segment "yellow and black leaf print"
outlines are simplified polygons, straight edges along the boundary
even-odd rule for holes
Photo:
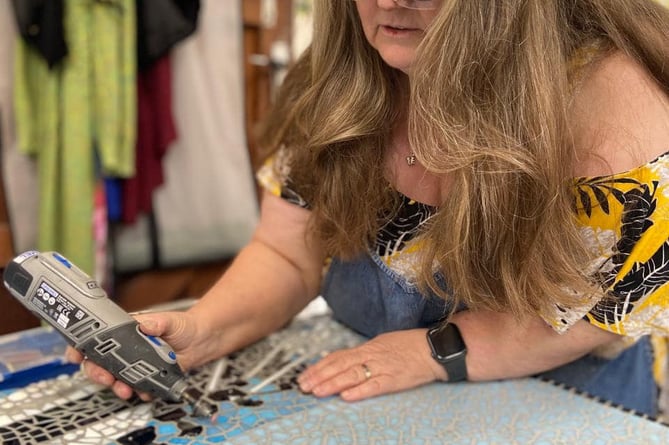
[[[556,312],[555,319],[565,319],[570,324],[583,317],[601,328],[636,337],[643,334],[654,333],[665,336],[669,335],[669,153],[665,153],[654,160],[629,171],[607,176],[577,178],[574,183],[573,199],[577,218],[582,228],[584,240],[594,256],[591,266],[591,277],[604,291],[607,297],[583,307],[568,309],[566,314]],[[558,323],[552,322],[559,330],[565,329]]]
[[[653,223],[652,217],[657,207],[657,202],[655,198],[658,183],[655,180],[652,184],[652,189],[646,184],[641,184],[639,189],[633,189],[624,194],[623,213],[621,228],[621,236],[616,246],[617,253],[612,258],[615,264],[622,266],[629,256],[633,247]]]
[[[634,308],[634,304],[644,296],[654,291],[657,285],[651,282],[650,277],[663,275],[666,283],[669,272],[669,263],[665,262],[666,244],[662,247],[647,261],[643,262],[635,261],[631,269],[622,278],[618,276],[623,266],[627,263],[634,247],[644,234],[653,225],[652,218],[657,206],[655,195],[657,188],[657,182],[653,181],[652,187],[647,184],[638,184],[638,188],[633,188],[625,192],[618,191],[610,193],[623,205],[623,209],[620,232],[620,237],[616,243],[613,253],[608,261],[613,265],[604,263],[599,272],[595,274],[597,281],[607,292],[612,298],[606,298],[597,303],[591,312],[591,316],[596,320],[606,324],[619,320],[622,315],[630,313]],[[603,212],[605,206],[600,206]]]
[[[379,256],[384,257],[388,255],[394,255],[400,251],[420,230],[422,226],[436,211],[436,207],[418,202],[398,192],[397,192],[400,197],[401,204],[394,214],[382,214],[381,218],[386,221],[379,231],[376,238],[376,251]]]
[[[640,185],[639,181],[631,178],[614,178],[601,176],[593,178],[579,178],[576,182],[577,199],[576,208],[586,214],[589,219],[592,215],[593,211],[593,200],[591,196],[595,198],[596,205],[606,214],[610,213],[609,201],[610,197],[616,198],[620,204],[625,204],[625,193],[615,186],[617,185],[628,184],[636,186]]]

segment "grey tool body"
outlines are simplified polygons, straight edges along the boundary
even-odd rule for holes
[[[184,374],[176,361],[176,355],[168,345],[158,338],[142,333],[136,320],[111,300],[97,282],[57,252],[28,251],[16,257],[7,265],[3,277],[5,286],[14,297],[39,318],[47,322],[66,338],[68,343],[92,361],[110,372],[118,379],[128,384],[135,389],[163,399],[174,401],[181,400],[187,387]]]

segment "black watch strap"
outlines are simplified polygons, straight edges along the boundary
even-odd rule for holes
[[[467,380],[467,371],[465,359],[464,354],[461,359],[457,359],[446,363],[442,363],[443,367],[445,368],[448,375],[448,382],[455,382]]]
[[[441,364],[448,374],[448,382],[457,382],[467,379],[466,356],[467,349],[457,326],[451,323],[447,323],[428,329],[426,336],[434,360]]]

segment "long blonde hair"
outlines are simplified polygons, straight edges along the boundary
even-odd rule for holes
[[[270,153],[282,145],[291,152],[293,185],[313,207],[312,227],[330,254],[351,258],[367,247],[384,221],[378,215],[397,204],[381,166],[391,127],[408,99],[410,140],[418,158],[430,172],[451,175],[445,200],[422,235],[426,248],[421,267],[421,286],[474,308],[508,310],[518,314],[544,312],[556,305],[576,304],[578,295],[595,291],[583,270],[589,259],[575,223],[570,185],[576,156],[567,123],[571,90],[567,74],[568,63],[575,50],[592,41],[603,41],[642,62],[669,94],[669,12],[651,0],[448,0],[443,5],[420,46],[412,72],[410,91],[404,77],[386,65],[366,42],[352,1],[317,0],[313,43],[292,69],[278,98],[276,108],[264,126],[259,143]],[[434,281],[435,267],[443,273],[454,292],[451,296]]]

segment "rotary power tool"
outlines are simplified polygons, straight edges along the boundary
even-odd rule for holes
[[[185,401],[192,406],[194,415],[211,417],[217,410],[215,406],[202,399],[199,391],[187,384],[185,376],[177,363],[174,351],[160,339],[142,332],[137,321],[110,299],[96,281],[57,252],[27,251],[13,259],[6,267],[3,277],[5,285],[12,295],[34,314],[51,325],[65,337],[66,341],[92,361],[135,389],[169,401]]]

